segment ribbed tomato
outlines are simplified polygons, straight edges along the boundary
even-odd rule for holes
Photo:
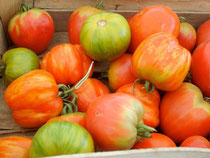
[[[31,146],[32,140],[29,138],[22,137],[16,136],[12,136],[8,137],[0,138],[0,157],[3,158],[29,158],[29,151]]]
[[[190,147],[205,148],[210,148],[210,144],[208,140],[204,137],[200,136],[193,136],[189,137],[182,142],[180,146],[181,147]]]
[[[94,152],[94,144],[91,135],[82,127],[74,123],[69,122],[65,121],[56,121],[58,122],[53,122],[47,123],[40,128],[34,136],[30,150],[30,158],[44,157],[49,156],[63,155],[68,154],[83,153]]]
[[[143,120],[144,124],[148,125],[149,126],[154,127],[154,128],[158,126],[160,121],[159,120],[159,112],[160,96],[157,90],[156,89],[151,93],[149,93],[145,92],[144,85],[142,84],[137,83],[135,84],[134,93],[133,92],[133,83],[129,83],[131,84],[127,84],[119,88],[116,92],[126,93],[134,96],[141,102],[144,107],[145,111],[143,116]]]
[[[180,88],[176,90],[171,92],[167,92],[164,96],[160,105],[160,126],[164,134],[165,134],[174,140],[176,143],[180,143],[187,138],[194,135],[198,135],[206,137],[210,134],[210,128],[209,124],[210,120],[210,105],[209,103],[204,101],[203,98],[201,91],[194,85],[190,83],[183,83]]]
[[[80,37],[80,42],[81,44],[88,56],[95,60],[100,61],[111,61],[117,58],[123,54],[124,54],[127,49],[130,42],[130,29],[128,23],[125,18],[121,15],[116,13],[105,12],[101,12],[93,15],[87,18],[84,23],[81,30]]]
[[[139,45],[132,57],[132,68],[134,75],[139,77],[139,78],[147,80],[154,84],[156,88],[166,91],[172,91],[180,87],[190,68],[191,62],[191,53],[186,49],[180,46],[175,36],[171,34],[165,32],[161,32],[148,37]]]
[[[48,71],[53,75],[55,79],[58,84],[64,84],[69,85],[77,83],[87,72],[92,60],[86,55],[84,51],[81,47],[80,45],[65,44],[61,44],[54,47],[46,54],[41,63],[41,68]],[[90,74],[90,78],[93,72],[93,68]]]
[[[108,74],[109,85],[112,90],[115,91],[122,86],[126,84],[134,82],[134,81],[138,78],[134,76],[131,71],[131,63],[132,55],[130,54],[123,54],[122,56],[111,62],[109,67]]]
[[[10,37],[16,46],[28,48],[32,50],[36,53],[39,54],[43,52],[46,49],[52,38],[54,33],[54,24],[52,19],[50,15],[44,10],[36,8],[29,9],[26,5],[22,5],[21,7],[21,11],[14,16],[10,21],[8,25],[8,32],[10,36]]]
[[[198,46],[202,43],[208,40],[210,40],[210,19],[206,21],[202,24],[201,24],[197,30],[197,39],[196,46]]]
[[[20,126],[30,128],[39,127],[52,117],[59,115],[62,109],[63,103],[60,97],[58,97],[58,87],[52,75],[48,72],[44,70],[34,70],[20,77],[11,83],[8,87],[5,92],[5,101],[12,111],[14,119]]]
[[[131,42],[129,48],[129,52],[133,53],[141,42],[146,38],[151,35],[160,32],[167,32],[173,34],[174,36],[178,36],[180,27],[180,24],[179,19],[175,12],[173,11],[169,8],[165,6],[159,5],[154,5],[156,6],[151,6],[143,8],[144,9],[139,10],[139,12],[133,16],[131,23],[130,21],[131,37]]]

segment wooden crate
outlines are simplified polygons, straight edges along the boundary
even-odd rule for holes
[[[86,5],[95,6],[97,0],[0,0],[0,54],[3,54],[12,44],[8,36],[7,31],[7,27],[9,19],[18,11],[21,3],[23,2],[27,3],[31,7],[36,7],[44,9],[49,12],[53,19],[55,24],[55,33],[53,39],[50,44],[48,48],[45,52],[40,55],[40,58],[42,58],[46,52],[56,45],[69,42],[67,30],[68,21],[69,17],[74,10],[81,6]],[[210,18],[210,0],[161,0],[104,0],[104,9],[112,12],[116,12],[121,14],[126,17],[131,17],[140,9],[147,6],[162,4],[167,6],[174,10],[180,16],[184,16],[187,20],[190,23],[196,28],[205,21]],[[122,151],[102,153],[92,154],[79,154],[71,157],[120,157],[118,158],[130,157],[135,158],[140,156],[144,158],[151,157],[165,157],[170,158],[181,157],[186,158],[195,157],[201,158],[210,157],[210,151],[207,149],[178,148],[165,149],[164,148],[160,149],[134,150],[132,151]],[[15,123],[12,116],[10,109],[6,105],[4,99],[4,91],[2,90],[2,86],[0,83],[0,137],[15,135],[33,137],[33,136],[37,129],[26,129],[22,128]],[[105,71],[109,64],[110,63],[106,63],[106,66],[102,66],[96,64],[94,71],[97,72],[101,71]],[[63,158],[66,156],[60,156]]]

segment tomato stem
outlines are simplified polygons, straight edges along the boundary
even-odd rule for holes
[[[27,12],[29,10],[29,6],[26,4],[21,4],[21,7],[20,8],[21,12]]]
[[[136,126],[137,130],[137,137],[139,141],[141,138],[146,138],[151,137],[151,132],[157,132],[156,129],[146,125],[142,123],[140,123]]]
[[[182,16],[179,16],[180,23],[181,23],[185,22],[186,18]]]
[[[99,9],[103,9],[103,5],[104,1],[102,0],[100,0],[98,3],[98,0],[97,1],[97,5],[96,3],[95,8]]]
[[[144,86],[145,90],[143,90],[144,92],[152,94],[150,93],[154,93],[153,92],[155,88],[155,87],[149,80],[139,79],[141,78],[137,79],[136,79],[133,84],[132,93],[133,95],[135,90],[135,85],[137,82],[144,83]]]
[[[209,103],[210,103],[210,97],[204,97],[204,100]]]

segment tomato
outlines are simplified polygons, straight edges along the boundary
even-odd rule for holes
[[[136,83],[135,85],[134,94],[133,91],[133,83],[129,83],[131,84],[127,84],[119,88],[116,92],[126,93],[134,96],[141,102],[144,107],[145,111],[143,117],[143,123],[147,125],[155,128],[156,127],[159,125],[159,112],[160,96],[157,90],[156,89],[152,92],[154,93],[146,93],[144,90],[144,85],[142,84]]]
[[[173,34],[174,36],[178,36],[180,27],[180,24],[179,19],[175,12],[173,11],[169,8],[165,6],[161,5],[154,5],[156,6],[151,6],[143,8],[144,9],[139,10],[139,12],[133,16],[132,21],[130,24],[131,34],[131,40],[129,48],[129,52],[133,53],[141,42],[146,38],[151,35],[160,32],[167,32]]]
[[[192,76],[192,80],[195,85],[199,87],[205,96],[210,97],[210,51],[209,53],[210,47],[210,40],[204,42],[197,47],[193,53],[192,58],[191,72]]]
[[[196,41],[196,32],[193,26],[190,24],[186,22],[181,22],[180,26],[180,30],[179,34],[177,38],[181,46],[182,46],[190,51],[192,51],[195,45]]]
[[[5,92],[5,101],[12,111],[14,119],[20,126],[30,128],[39,127],[52,117],[59,115],[63,107],[63,103],[60,97],[58,97],[58,88],[54,78],[50,73],[44,70],[34,70],[20,77],[11,83],[8,87]]]
[[[86,128],[86,123],[85,119],[86,117],[86,113],[76,112],[78,113],[72,113],[56,117],[54,117],[49,120],[48,119],[48,123],[50,122],[63,121],[67,121],[75,123],[85,128]]]
[[[103,10],[102,10],[88,6],[83,6],[79,8],[72,13],[69,19],[68,24],[68,32],[70,43],[75,44],[80,44],[80,32],[83,24],[86,19],[90,16],[96,13],[103,12]]]
[[[134,82],[134,81],[138,78],[134,76],[131,71],[131,61],[132,55],[130,54],[123,54],[122,56],[111,62],[109,67],[108,74],[109,85],[112,90],[115,91],[122,86],[126,84]]]
[[[20,47],[24,47],[33,50],[36,54],[40,54],[41,53],[46,49],[52,38],[54,33],[54,24],[52,19],[50,15],[45,11],[41,9],[35,8],[33,8],[29,10],[27,6],[22,4],[21,8],[21,12],[17,13],[9,22],[8,27],[8,32],[10,36],[10,37],[16,46]]]
[[[201,91],[194,85],[190,83],[183,83],[180,88],[176,90],[171,92],[167,92],[164,96],[160,105],[160,126],[164,134],[165,134],[171,138],[177,143],[180,143],[187,138],[194,135],[198,135],[206,137],[210,134],[210,128],[209,124],[210,120],[210,104],[204,101],[203,98]]]
[[[144,113],[144,109],[140,101],[134,97],[134,96],[122,93],[114,93],[110,94],[106,94],[95,99],[91,104],[88,109],[86,119],[86,125],[88,130],[92,136],[95,142],[101,150],[117,150],[130,149],[134,144],[138,138],[142,137],[146,137],[150,136],[149,131],[154,131],[154,129],[150,127],[146,126],[140,122]],[[145,129],[147,132],[144,133]]]
[[[126,20],[122,15],[115,13],[106,12],[102,12],[93,15],[87,18],[84,23],[81,30],[80,37],[80,42],[81,44],[88,56],[95,60],[100,61],[111,61],[117,58],[123,54],[124,54],[127,49],[130,42],[130,29],[128,24]]]
[[[4,74],[3,73],[4,80],[6,85],[8,85],[13,81],[24,74],[35,69],[39,69],[39,65],[40,65],[39,59],[36,54],[32,51],[26,48],[14,48],[5,52],[2,58],[2,62],[5,67]]]
[[[205,148],[210,148],[210,144],[208,140],[205,138],[201,136],[190,136],[181,143],[180,147],[190,147]]]
[[[3,158],[29,158],[29,151],[32,141],[30,138],[26,138],[17,136],[12,136],[8,137],[0,138],[0,157]]]
[[[190,68],[191,62],[191,53],[187,50],[179,45],[178,41],[174,35],[165,32],[161,32],[148,37],[142,42],[136,50],[132,57],[132,61],[131,68],[134,75],[139,77],[139,78],[147,80],[154,84],[156,88],[165,91],[172,91],[180,87],[188,72]]]
[[[100,81],[98,79],[92,78],[88,78],[81,86],[81,87],[73,91],[78,97],[77,101],[78,111],[83,112],[87,112],[87,110],[89,106],[94,100],[96,98],[102,95],[110,93],[107,87]]]
[[[201,24],[197,30],[197,39],[196,46],[198,46],[202,43],[210,39],[210,19],[206,21],[202,24]]]
[[[126,19],[129,25],[131,24],[132,20],[133,17],[130,17],[126,18]]]
[[[168,136],[158,133],[152,133],[151,136],[152,136],[151,138],[147,138],[143,141],[139,141],[131,148],[134,149],[150,148],[155,148],[170,147],[176,147],[176,145]]]
[[[52,156],[70,154],[81,153],[94,152],[94,146],[92,138],[90,134],[82,127],[74,123],[69,122],[65,121],[59,121],[57,122],[53,122],[47,123],[40,128],[35,135],[33,139],[30,151],[30,158],[44,157],[48,156]]]
[[[53,75],[55,79],[58,84],[65,84],[67,85],[76,83],[86,74],[91,63],[91,59],[87,56],[83,50],[80,45],[65,44],[61,44],[54,47],[45,55],[41,63],[41,68],[48,71]],[[93,68],[90,75],[90,78],[93,72]]]

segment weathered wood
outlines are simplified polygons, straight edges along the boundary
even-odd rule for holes
[[[104,0],[104,9],[107,10],[138,10],[144,7],[154,5],[165,5],[177,11],[209,11],[210,5],[210,0],[180,0],[166,0],[162,1],[158,0]],[[34,6],[40,8],[47,8],[66,9],[70,9],[74,10],[80,7],[81,6],[87,5],[95,7],[97,0],[72,0],[74,1],[68,0],[35,0]]]
[[[5,30],[4,32],[3,26],[0,18],[0,54],[3,54],[7,49],[7,40],[5,34]]]

